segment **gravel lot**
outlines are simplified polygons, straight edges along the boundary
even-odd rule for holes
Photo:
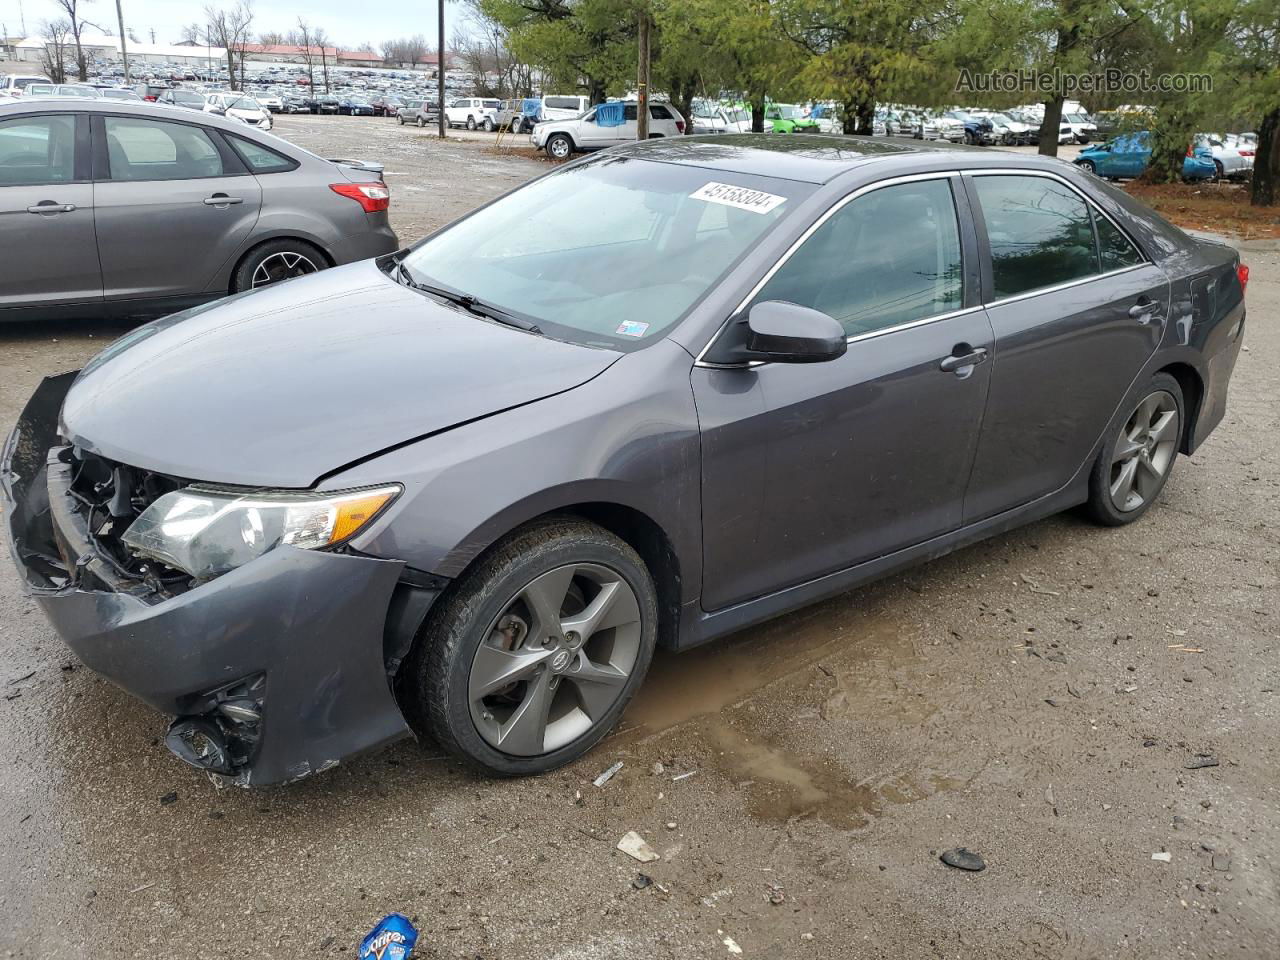
[[[1157,507],[1138,525],[1108,532],[1062,515],[683,656],[662,655],[619,732],[579,764],[535,780],[481,782],[409,741],[285,789],[219,792],[162,748],[163,720],[77,664],[20,589],[7,558],[0,571],[0,950],[19,958],[352,956],[360,937],[387,911],[400,909],[419,923],[421,958],[689,958],[736,956],[763,958],[1057,958],[1274,957],[1280,930],[1280,506],[1280,249],[1273,241],[1241,244],[1252,271],[1248,343],[1237,367],[1228,419],[1194,458],[1181,460]],[[544,162],[435,138],[384,120],[283,117],[277,131],[325,155],[386,161],[397,231],[407,242],[546,168]],[[80,366],[123,327],[87,322],[0,327],[0,429],[6,432],[41,376]],[[643,869],[613,848],[626,831],[638,830],[662,856]],[[937,853],[958,845],[980,852],[989,867],[976,875],[942,866]],[[601,789],[590,781],[619,759],[625,767]],[[1189,770],[1195,755],[1213,754],[1220,765]],[[637,890],[640,868],[655,882]]]

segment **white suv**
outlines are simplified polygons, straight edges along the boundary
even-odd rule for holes
[[[497,120],[497,113],[501,106],[501,101],[497,99],[477,98],[461,98],[451,101],[445,108],[446,120],[449,126],[464,126],[471,131],[481,127],[487,131],[496,130]]]
[[[51,83],[48,77],[32,75],[0,75],[0,94],[15,98],[22,96],[27,86],[33,83],[42,84],[47,84]]]
[[[534,127],[531,138],[535,147],[546,150],[548,155],[557,159],[566,159],[573,153],[602,149],[635,140],[637,135],[637,102],[627,102],[624,107],[624,123],[614,126],[602,126],[596,122],[597,107],[575,119],[541,122]],[[679,136],[685,132],[685,120],[671,104],[651,102],[649,106],[650,119],[649,134],[650,138]]]

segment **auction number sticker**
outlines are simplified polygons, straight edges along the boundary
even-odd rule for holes
[[[690,195],[692,198],[746,210],[759,214],[767,214],[785,201],[785,197],[774,195],[766,192],[719,182],[709,182]]]

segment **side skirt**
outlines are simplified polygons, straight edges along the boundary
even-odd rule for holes
[[[685,604],[681,612],[681,625],[674,649],[684,650],[847,591],[913,566],[936,559],[977,542],[1058,513],[1085,502],[1088,496],[1088,469],[1094,461],[1092,456],[1083,470],[1064,487],[1037,500],[922,543],[762,597],[709,613],[701,610],[698,599]]]

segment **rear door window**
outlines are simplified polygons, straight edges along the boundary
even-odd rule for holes
[[[48,184],[69,182],[75,180],[75,117],[72,113],[42,116],[29,116],[0,121],[0,186]]]
[[[193,179],[222,176],[225,172],[220,153],[208,134],[200,126],[155,120],[119,117],[104,117],[110,175],[112,180],[133,181]]]
[[[1021,175],[973,176],[990,244],[994,299],[1001,299],[1093,276],[1100,272],[1090,210],[1079,194],[1062,184],[1044,177]]]

